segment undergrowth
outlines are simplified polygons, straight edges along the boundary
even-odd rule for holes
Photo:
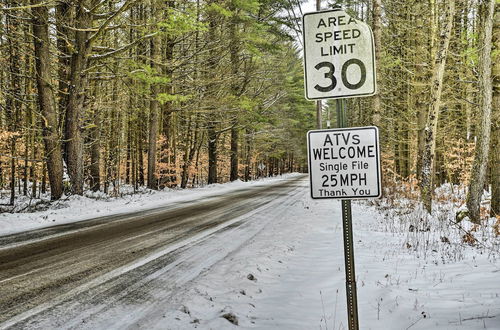
[[[402,247],[419,258],[423,258],[436,263],[444,263],[462,260],[466,257],[466,252],[472,248],[478,253],[485,254],[494,261],[500,259],[500,218],[489,218],[489,193],[484,193],[481,209],[481,224],[474,224],[467,218],[461,221],[456,220],[457,211],[464,207],[466,195],[466,187],[448,184],[443,185],[435,190],[432,214],[428,214],[420,201],[419,191],[416,179],[412,178],[406,181],[390,182],[385,185],[383,198],[368,202],[377,208],[382,216],[378,223],[378,229],[400,235],[402,239]]]

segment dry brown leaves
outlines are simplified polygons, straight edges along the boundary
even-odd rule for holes
[[[493,226],[493,231],[496,236],[500,236],[500,215],[497,215],[496,218],[496,222]]]

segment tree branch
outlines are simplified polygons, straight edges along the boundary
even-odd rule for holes
[[[151,38],[157,35],[158,33],[159,32],[156,32],[149,34],[142,37],[124,46],[112,51],[103,54],[95,55],[90,56],[90,59],[93,60],[104,59],[122,52],[127,50],[134,46],[135,45],[140,42]]]
[[[14,7],[1,7],[0,10],[3,11],[18,10],[22,10],[40,7],[48,6],[55,2],[54,0],[50,0],[34,5],[29,5]]]
[[[132,1],[128,1],[124,4],[115,12],[105,20],[102,25],[98,28],[97,32],[92,35],[87,41],[87,46],[92,46],[93,42],[102,34],[115,18],[130,7],[130,6],[135,3],[139,1],[137,0],[130,0]]]

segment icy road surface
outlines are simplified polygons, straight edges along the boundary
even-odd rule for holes
[[[272,208],[298,202],[293,196],[303,190],[302,176],[272,185],[257,186],[221,195],[215,195],[195,201],[188,201],[135,214],[114,216],[71,224],[0,238],[0,317],[1,327],[14,327],[69,328],[81,324],[83,320],[111,309],[117,304],[144,303],[141,308],[146,316],[150,305],[149,293],[155,291],[153,279],[161,277],[161,289],[174,295],[179,286],[194,278],[204,269],[212,265],[243,244],[272,219]],[[133,321],[124,316],[122,320],[126,323]],[[135,311],[136,317],[141,316],[141,311]]]
[[[339,202],[330,200],[310,200],[307,176],[295,176],[261,183],[216,189],[152,209],[77,222],[0,237],[0,329],[284,329],[346,329],[344,266]],[[360,321],[361,329],[397,330],[402,329],[457,329],[461,330],[500,329],[500,275],[499,256],[466,246],[450,244],[426,252],[426,256],[418,255],[405,247],[406,233],[387,232],[387,223],[374,208],[358,203],[353,203],[355,249]],[[439,239],[440,233],[414,233],[426,240]]]

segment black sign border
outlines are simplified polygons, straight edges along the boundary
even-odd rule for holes
[[[373,33],[374,32],[370,33],[372,46],[373,70],[373,75],[374,87],[373,92],[360,94],[356,94],[337,96],[330,96],[311,98],[308,97],[307,74],[307,64],[306,60],[307,56],[306,52],[305,31],[305,17],[317,14],[321,14],[325,13],[343,11],[342,9],[338,8],[337,9],[327,10],[305,13],[302,18],[302,29],[304,61],[304,76],[305,98],[308,100],[315,101],[313,100],[334,99],[350,98],[359,97],[374,96],[377,92],[376,67],[375,47]],[[366,24],[365,22],[362,23]]]
[[[347,200],[374,199],[382,197],[381,167],[380,158],[381,153],[380,150],[379,131],[378,127],[374,126],[367,126],[365,127],[342,128],[328,129],[314,130],[308,131],[307,136],[308,170],[310,185],[310,195],[312,199],[334,199]],[[375,129],[376,147],[376,154],[377,158],[376,162],[377,166],[377,178],[378,186],[377,184],[378,191],[377,195],[349,197],[344,196],[336,197],[313,197],[312,171],[311,162],[311,152],[310,135],[316,133],[334,132],[345,131],[353,131],[368,130],[371,129]]]

